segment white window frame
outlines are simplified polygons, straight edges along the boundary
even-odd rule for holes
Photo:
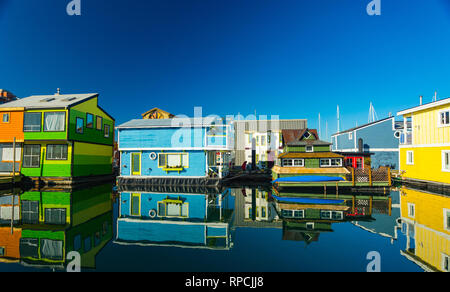
[[[408,213],[408,217],[413,218],[415,218],[415,204],[411,203],[407,203]],[[411,206],[413,209],[413,214],[411,214]]]
[[[2,116],[2,123],[10,123],[10,113],[3,113]],[[5,119],[6,116],[6,121]]]
[[[309,230],[314,230],[315,228],[315,223],[313,222],[310,222],[306,223],[306,229]],[[313,226],[310,228],[308,228],[308,226]]]
[[[282,166],[285,167],[305,167],[305,163],[304,159],[283,159],[283,161]],[[296,166],[295,161],[301,161],[301,165],[297,165]],[[291,163],[287,164],[285,163],[289,161],[289,162]]]
[[[351,140],[353,139],[353,132],[349,132],[348,135],[348,139]]]
[[[438,116],[438,127],[449,127],[450,125],[450,109],[447,109],[439,111]],[[449,120],[447,122],[449,123],[442,123],[442,114],[445,113],[449,113]]]
[[[448,223],[448,216],[450,216],[450,209],[443,209],[444,221],[444,228],[445,230],[450,231],[450,225]]]
[[[343,159],[339,158],[321,158],[319,162],[319,166],[322,167],[342,167],[343,165]],[[340,161],[339,165],[332,165],[331,161],[333,160],[338,160]],[[323,161],[328,161],[328,163],[323,165],[322,162]]]
[[[445,260],[447,259],[448,262],[450,262],[450,257],[449,255],[442,253],[441,254],[441,269],[446,272],[450,272],[450,263],[448,265],[446,270],[445,268]]]
[[[450,150],[443,150],[442,153],[442,171],[445,172],[450,172]],[[449,163],[446,167],[446,161],[445,156],[448,155],[449,157]]]
[[[406,165],[414,165],[414,152],[413,150],[410,150],[406,151]],[[410,161],[410,154],[412,154],[411,159],[412,157],[412,161]]]
[[[314,146],[312,146],[308,145],[310,146],[305,146],[305,150],[307,153],[311,153],[314,152]],[[308,147],[311,147],[311,150],[308,150]]]

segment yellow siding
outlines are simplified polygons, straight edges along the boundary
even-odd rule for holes
[[[400,166],[403,173],[403,178],[430,181],[435,182],[450,183],[450,173],[442,170],[443,163],[442,160],[442,151],[445,150],[450,151],[450,146],[445,147],[418,147],[406,148],[404,147],[400,148]],[[407,151],[413,151],[414,155],[414,165],[406,165],[407,157]]]
[[[401,204],[401,213],[402,218],[410,220],[414,222],[415,230],[415,255],[425,262],[442,271],[442,254],[450,255],[450,231],[446,229],[445,225],[444,214],[444,209],[450,209],[450,198],[447,197],[404,188],[402,189]],[[414,204],[415,208],[415,217],[409,217],[408,212],[408,204]]]
[[[435,144],[450,143],[450,127],[439,127],[439,112],[443,110],[450,110],[450,104],[418,112],[412,114],[413,132],[413,144],[416,145]]]

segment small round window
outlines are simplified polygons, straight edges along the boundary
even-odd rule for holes
[[[400,138],[401,134],[401,132],[400,131],[396,131],[394,134],[395,139],[396,138]]]

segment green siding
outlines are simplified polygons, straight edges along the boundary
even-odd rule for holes
[[[94,123],[93,128],[86,128],[86,119],[87,113],[73,109],[71,109],[69,116],[69,140],[84,142],[89,142],[108,145],[113,145],[114,133],[114,121],[105,117],[101,117],[103,118],[102,130],[97,130],[96,128],[95,121],[96,119],[94,114]],[[76,132],[76,122],[77,118],[82,118],[84,122],[83,133],[81,134]],[[108,138],[104,137],[104,133],[105,125],[108,125],[110,128],[110,134]]]
[[[304,146],[286,146],[285,149],[286,151],[284,152],[306,152],[306,147]],[[314,152],[330,152],[330,146],[314,146],[313,144],[314,148]]]

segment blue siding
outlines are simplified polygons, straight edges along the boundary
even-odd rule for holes
[[[180,153],[180,151],[142,151],[141,158],[141,176],[152,176],[156,177],[160,176],[181,177],[185,176],[199,177],[203,177],[207,175],[206,166],[206,153],[202,149],[197,151],[184,151],[189,154],[189,167],[180,172],[166,172],[162,170],[164,169],[158,167],[158,159],[154,160],[150,159],[150,154],[153,153],[159,154],[160,153]],[[121,157],[121,176],[127,176],[131,175],[130,171],[131,167],[131,153],[138,153],[140,152],[127,151],[123,151]]]
[[[373,168],[377,168],[381,166],[391,166],[392,170],[393,169],[399,170],[399,152],[397,151],[381,151],[379,152],[374,152],[374,155],[372,155],[372,166]]]
[[[189,204],[189,219],[200,220],[204,220],[206,217],[206,199],[205,195],[201,194],[164,194],[160,193],[156,194],[152,193],[142,193],[140,199],[141,213],[141,217],[145,218],[149,218],[149,214],[150,210],[158,210],[158,202],[162,201],[167,198],[181,200],[184,202]],[[121,198],[120,202],[121,206],[121,215],[126,217],[131,216],[130,211],[130,201],[131,193],[121,193]],[[156,217],[155,220],[160,220],[161,218]]]

